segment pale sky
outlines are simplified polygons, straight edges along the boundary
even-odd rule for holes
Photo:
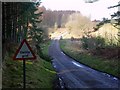
[[[96,19],[101,20],[103,17],[110,18],[110,14],[118,10],[118,8],[107,9],[107,7],[115,5],[117,5],[119,0],[99,0],[98,2],[92,3],[84,3],[84,0],[41,0],[42,3],[41,6],[45,6],[47,9],[56,10],[74,10],[79,11],[84,15],[92,18],[90,19],[92,20]]]

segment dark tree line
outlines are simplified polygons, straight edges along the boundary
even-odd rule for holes
[[[53,10],[46,10],[46,9],[44,6],[39,8],[43,11],[43,19],[42,17],[43,21],[41,25],[44,26],[53,27],[57,26],[58,28],[61,27],[65,27],[65,25],[68,20],[68,18],[71,14],[76,13],[76,11],[70,10],[63,10],[65,11],[61,10],[57,11],[58,10],[51,11]]]
[[[41,40],[42,34],[42,30],[39,28],[37,28],[36,24],[41,22],[41,20],[39,20],[39,18],[42,14],[42,12],[39,12],[35,13],[38,9],[39,4],[40,6],[40,2],[3,2],[2,5],[2,34],[3,50],[8,46],[5,45],[10,45],[11,41],[13,43],[20,43],[22,39],[27,38],[25,39],[29,38],[28,36],[32,37],[31,38],[37,42],[37,41]]]

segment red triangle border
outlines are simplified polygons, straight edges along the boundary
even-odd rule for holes
[[[15,54],[13,58],[13,60],[31,60],[36,59],[36,57],[33,51],[32,52],[32,48],[31,48],[25,38],[21,43]],[[24,43],[26,43],[27,46],[31,52],[33,56],[34,57],[28,58],[16,58],[16,57],[18,54]]]

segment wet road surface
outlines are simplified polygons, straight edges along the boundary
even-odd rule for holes
[[[59,77],[62,82],[63,86],[63,88],[65,87],[71,89],[75,88],[78,89],[87,89],[89,88],[91,90],[99,90],[97,89],[102,90],[106,89],[109,90],[120,90],[119,87],[120,89],[120,80],[117,78],[109,75],[105,73],[100,72],[90,68],[77,62],[68,56],[63,53],[60,49],[59,44],[59,37],[58,39],[54,39],[51,44],[49,48],[49,55],[53,58],[52,63],[53,61],[53,65],[57,72]]]

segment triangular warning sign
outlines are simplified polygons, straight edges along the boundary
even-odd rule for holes
[[[25,60],[36,59],[36,57],[31,48],[25,38],[21,43],[20,47],[18,49],[15,54],[13,58],[15,60]]]

